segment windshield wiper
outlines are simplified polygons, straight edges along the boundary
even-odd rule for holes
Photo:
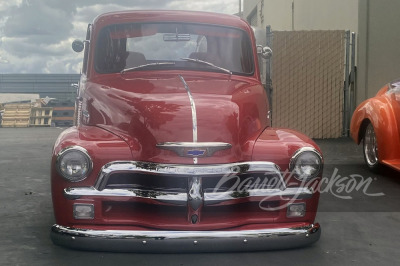
[[[229,70],[215,65],[209,62],[197,59],[189,58],[179,58],[182,60],[198,63],[210,66],[223,71],[231,75],[232,75],[232,71]]]
[[[123,74],[127,72],[143,68],[150,66],[167,65],[175,65],[175,62],[154,62],[156,63],[151,63],[137,66],[129,68],[124,69],[119,73]]]

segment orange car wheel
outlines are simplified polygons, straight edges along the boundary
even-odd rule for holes
[[[374,129],[372,124],[370,123],[366,128],[363,140],[363,152],[365,161],[367,165],[373,172],[377,172],[379,169],[381,165],[379,162],[378,157],[378,148],[377,141]]]

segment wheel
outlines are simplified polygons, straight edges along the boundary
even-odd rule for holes
[[[374,172],[378,172],[380,170],[381,166],[381,165],[378,159],[378,147],[376,137],[374,130],[374,129],[371,123],[370,122],[366,128],[363,140],[363,152],[365,161],[370,170]]]

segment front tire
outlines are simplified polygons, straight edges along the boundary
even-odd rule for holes
[[[365,130],[365,132],[363,140],[363,151],[364,159],[369,169],[374,172],[379,172],[381,165],[378,159],[378,146],[376,137],[374,129],[372,124],[370,123],[369,123]]]

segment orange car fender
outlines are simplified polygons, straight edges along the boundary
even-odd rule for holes
[[[396,121],[391,103],[387,96],[379,91],[377,96],[365,101],[359,105],[353,114],[350,129],[351,136],[356,143],[359,144],[363,138],[365,130],[368,124],[372,123],[375,132],[378,145],[378,156],[379,161],[391,159],[396,157],[398,150],[393,148],[394,143],[399,143],[399,133],[397,128]]]

